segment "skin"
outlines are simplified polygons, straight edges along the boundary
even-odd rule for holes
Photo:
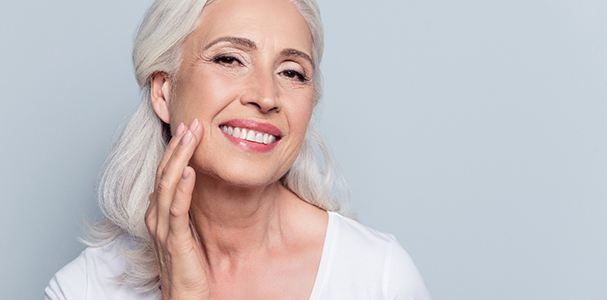
[[[150,204],[146,213],[146,225],[154,241],[161,268],[160,273],[163,299],[308,299],[311,294],[319,264],[328,221],[327,212],[304,201],[278,182],[291,166],[301,147],[313,108],[313,85],[311,79],[316,67],[302,56],[283,54],[283,49],[295,49],[311,57],[312,41],[307,24],[295,6],[287,0],[257,0],[253,6],[248,0],[217,0],[204,9],[191,34],[186,38],[182,47],[182,60],[176,75],[157,73],[151,77],[151,103],[158,117],[170,125],[173,136],[157,169],[155,190],[150,196]],[[259,153],[244,150],[230,142],[221,131],[219,124],[234,118],[254,120],[273,124],[281,130],[282,138],[271,152]],[[255,49],[227,41],[221,42],[205,49],[215,39],[226,36],[245,38],[255,43]],[[191,231],[189,214],[195,233]]]

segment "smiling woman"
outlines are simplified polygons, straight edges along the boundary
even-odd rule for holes
[[[254,4],[248,0],[182,1],[158,0],[153,3],[140,28],[133,52],[136,75],[143,92],[143,100],[114,147],[100,185],[100,207],[106,218],[91,227],[87,250],[55,274],[44,293],[48,299],[430,299],[423,280],[409,256],[392,234],[380,232],[358,223],[346,213],[336,192],[340,185],[321,139],[309,123],[321,94],[319,62],[322,56],[323,38],[319,10],[312,0],[256,0]]]

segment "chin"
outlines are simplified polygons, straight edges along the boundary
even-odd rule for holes
[[[191,165],[198,171],[230,184],[241,187],[260,187],[272,185],[278,181],[288,170],[283,170],[272,164],[260,161],[253,161],[245,159],[232,159],[230,160],[224,159],[210,161],[208,160],[202,160],[199,164],[196,156],[191,161]]]

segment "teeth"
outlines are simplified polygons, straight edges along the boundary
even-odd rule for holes
[[[263,133],[257,133],[255,136],[255,141],[259,143],[263,143]]]
[[[223,132],[238,138],[259,143],[268,144],[273,143],[277,138],[271,134],[258,132],[250,129],[226,126],[225,125],[220,127]]]

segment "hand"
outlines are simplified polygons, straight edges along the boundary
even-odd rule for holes
[[[150,235],[155,243],[155,250],[160,266],[160,275],[162,299],[193,299],[200,300],[209,298],[209,289],[207,277],[208,264],[196,232],[190,223],[189,212],[195,180],[195,171],[188,163],[201,139],[203,130],[196,118],[188,128],[181,122],[172,138],[157,169],[154,191],[150,195],[148,208],[145,215],[145,222]]]

